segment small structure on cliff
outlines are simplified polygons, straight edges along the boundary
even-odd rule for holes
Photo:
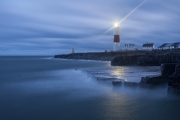
[[[75,52],[73,47],[72,50],[72,54],[76,53]]]
[[[155,47],[154,43],[145,43],[147,44],[143,44],[142,49],[145,50],[154,50],[155,48]]]
[[[122,51],[128,51],[137,50],[136,46],[133,44],[126,44],[122,47]]]

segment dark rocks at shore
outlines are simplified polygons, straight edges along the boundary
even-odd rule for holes
[[[172,76],[180,76],[180,60],[179,60],[176,65],[175,67],[175,71]]]
[[[130,65],[137,65],[137,59],[141,56],[143,55],[132,55],[130,56],[120,56],[116,57],[111,61],[111,65],[116,66]]]
[[[180,89],[180,61],[178,61],[176,67],[175,65],[175,70],[173,74],[170,76],[169,75],[170,81],[168,82],[168,86],[171,86],[175,88]]]
[[[177,62],[180,58],[180,49],[176,50],[175,50],[159,51],[161,50],[157,51],[148,51],[143,53],[145,54],[136,54],[126,55],[122,55],[115,57],[111,60],[111,65],[118,66],[127,65],[131,65],[148,66],[159,66],[164,63],[177,63]]]
[[[75,53],[71,54],[55,55],[54,58],[72,59],[73,59],[93,60],[110,61],[111,61],[111,65],[116,66],[131,65],[148,66],[159,66],[164,63],[177,63],[177,62],[180,58],[180,49],[175,49],[177,50],[163,50],[145,51],[140,50],[134,51],[128,51],[110,52],[103,52],[85,53]]]
[[[171,63],[161,64],[161,75],[157,76],[150,76],[142,77],[141,80],[140,84],[141,83],[146,84],[157,85],[167,83],[169,82],[169,86],[173,86],[177,85],[177,82],[179,87],[180,85],[180,61],[178,61],[177,64],[173,63]],[[170,81],[170,79],[171,78],[174,80]]]
[[[113,86],[121,86],[123,82],[120,80],[116,80],[112,81]]]
[[[168,77],[164,77],[160,75],[161,76],[156,75],[158,76],[154,75],[156,76],[150,76],[142,77],[140,83],[143,84],[157,85],[164,84],[168,82],[169,80],[169,78]]]
[[[109,61],[113,60],[115,57],[120,56],[127,56],[140,55],[144,55],[148,52],[146,51],[122,51],[118,52],[102,52],[86,53],[77,53],[69,54],[55,55],[54,58],[70,59],[76,59],[91,60],[96,60]]]
[[[161,75],[154,75],[150,76],[142,77],[140,83],[143,84],[158,85],[168,83],[169,79],[169,76],[173,74],[175,72],[175,68],[176,64],[172,63],[167,63],[165,64],[161,64]]]
[[[140,83],[122,82],[125,84],[123,85],[132,86],[138,86],[154,85],[167,84],[170,79],[169,78],[170,75],[174,80],[170,84],[174,86],[178,84],[178,87],[180,87],[180,61],[177,60],[180,60],[180,49],[179,49],[175,51],[174,50],[160,51],[136,51],[116,52],[109,52],[89,53],[79,53],[63,55],[59,55],[53,56],[56,58],[71,59],[75,59],[94,60],[103,60],[110,61],[111,59],[111,65],[118,66],[131,65],[150,66],[161,66],[161,75],[157,76],[150,76],[142,77]],[[98,78],[98,80],[116,80],[113,78]],[[113,81],[113,85],[120,85],[123,83],[118,81],[114,82]]]
[[[161,75],[165,77],[168,77],[174,73],[175,71],[176,64],[174,63],[167,63],[165,64],[161,64]]]
[[[60,55],[55,55],[54,58],[58,58],[69,59],[76,59],[91,60],[98,60],[109,61],[116,56],[116,53],[75,53],[73,54],[68,54],[64,55],[66,54]]]
[[[163,63],[178,63],[176,62],[180,59],[180,55],[179,53],[173,54],[175,53],[169,54],[171,53],[163,55],[156,55],[158,54],[152,55],[148,55],[142,56],[137,59],[137,64],[141,66],[159,66]]]
[[[144,55],[146,56],[142,56],[137,59],[137,65],[142,66],[157,66],[161,64],[160,61],[160,56],[152,55]]]
[[[172,79],[168,82],[168,86],[171,87],[178,89],[180,89],[180,80],[179,82],[180,78],[180,77],[175,78]]]
[[[126,55],[122,56],[118,56],[111,60],[111,65],[115,66],[130,65],[148,66],[159,66],[164,63],[175,63],[175,65],[180,58],[180,54],[167,54],[163,55],[162,53],[162,55],[156,54],[152,55],[154,54],[149,54],[151,55],[130,55],[132,56]]]

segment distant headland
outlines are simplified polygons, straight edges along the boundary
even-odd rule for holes
[[[180,60],[180,49],[172,49],[170,50],[154,50],[150,51],[144,50],[126,51],[122,51],[114,52],[113,51],[109,52],[98,52],[80,53],[73,53],[69,54],[55,55],[54,58],[71,59],[76,59],[91,60],[110,61],[111,61],[111,65],[117,66],[124,65],[131,65],[150,66],[159,66],[163,63],[177,63],[178,60]]]

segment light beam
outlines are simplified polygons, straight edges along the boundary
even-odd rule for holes
[[[128,14],[120,21],[118,23],[120,24],[122,22],[134,12],[146,2],[148,0],[145,0],[135,8]]]
[[[122,22],[126,19],[134,12],[146,2],[148,1],[146,0],[145,0],[135,8],[129,13],[120,21],[117,23],[115,24],[120,24]],[[111,28],[107,30],[104,34],[108,33],[108,32],[114,28],[115,27],[111,27]]]

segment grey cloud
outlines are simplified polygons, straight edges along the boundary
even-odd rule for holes
[[[144,0],[138,0],[134,1],[130,0],[113,0],[109,1],[105,0],[53,0],[14,0],[2,0],[0,6],[0,43],[1,41],[0,50],[5,54],[45,54],[70,53],[71,48],[75,48],[76,52],[87,51],[104,51],[105,49],[112,50],[113,30],[104,35],[103,33],[113,26],[113,22],[119,21]],[[120,24],[121,41],[121,45],[128,43],[134,43],[140,48],[143,43],[148,42],[154,42],[157,46],[165,42],[175,42],[179,41],[179,34],[180,30],[179,25],[180,2],[176,0],[171,1],[167,0],[148,0],[147,2],[133,13],[124,21]]]

